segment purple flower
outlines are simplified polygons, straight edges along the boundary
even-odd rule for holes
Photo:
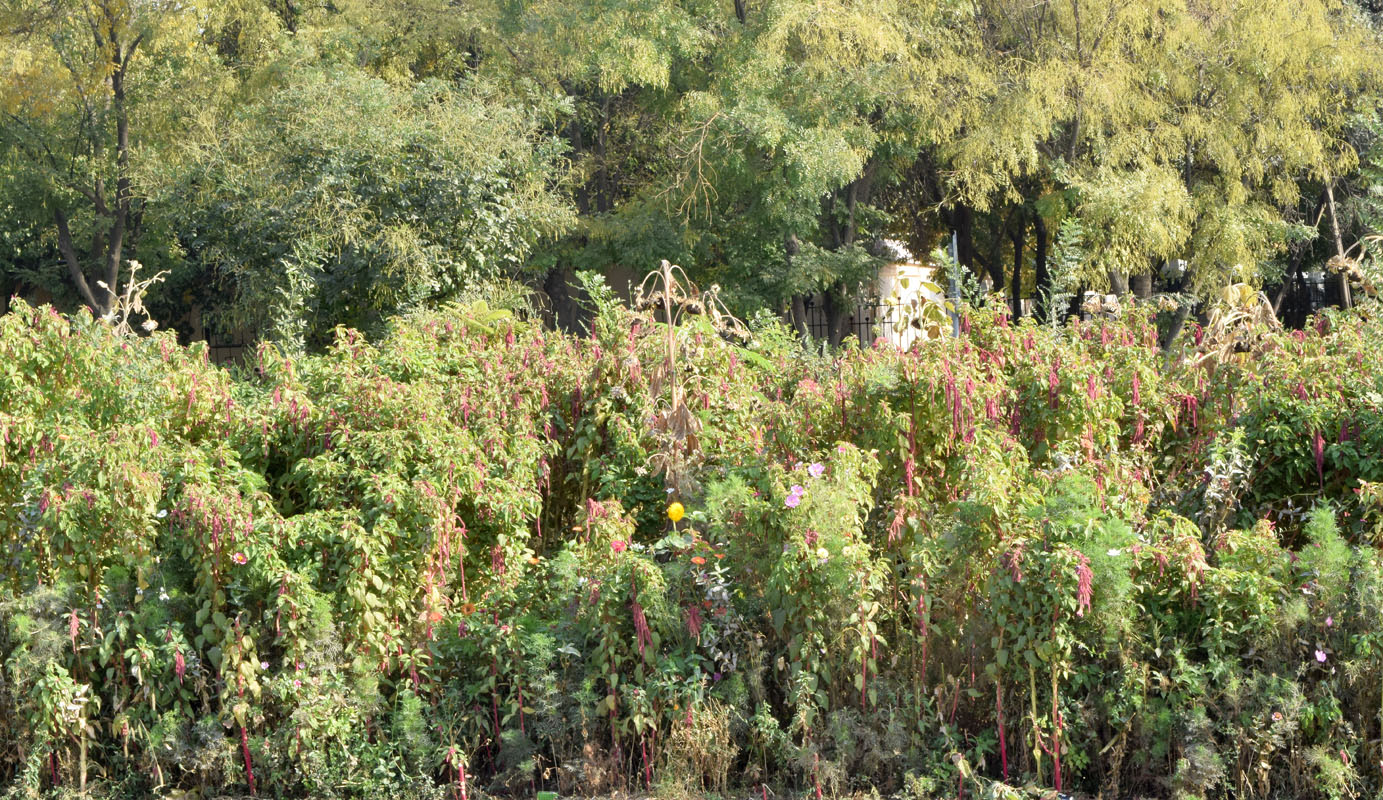
[[[1323,651],[1318,648],[1315,653],[1316,660],[1321,663],[1326,662],[1327,658],[1327,654]]]
[[[814,478],[819,478],[824,474],[825,468],[823,464],[817,462],[810,465],[808,469],[809,474]]]
[[[713,680],[717,682],[722,679],[722,674],[719,672],[715,672],[713,675]]]
[[[789,494],[785,499],[785,505],[789,508],[797,508],[801,501],[801,495],[797,494]]]

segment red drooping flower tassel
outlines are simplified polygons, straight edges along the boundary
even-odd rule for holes
[[[1077,595],[1077,617],[1083,617],[1085,612],[1090,609],[1093,591],[1093,574],[1088,557],[1082,553],[1078,554],[1079,562],[1077,569],[1078,586]]]

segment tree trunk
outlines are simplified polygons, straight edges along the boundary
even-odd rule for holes
[[[1037,215],[1034,219],[1035,247],[1035,276],[1034,299],[1034,317],[1040,321],[1045,321],[1047,306],[1051,290],[1051,278],[1048,267],[1048,232],[1044,220]]]
[[[128,229],[131,225],[133,200],[130,161],[130,134],[128,102],[125,81],[131,60],[143,39],[142,32],[127,44],[120,42],[112,23],[111,31],[103,32],[92,26],[96,45],[110,60],[109,86],[111,93],[110,110],[115,122],[116,166],[116,187],[112,205],[106,206],[104,179],[98,173],[89,191],[82,191],[91,202],[97,220],[93,227],[91,248],[85,259],[76,251],[67,214],[60,208],[54,208],[54,220],[58,230],[58,247],[71,279],[82,301],[100,318],[113,311],[118,296],[120,275]],[[92,141],[98,163],[101,156],[102,130],[93,130]],[[85,271],[89,265],[97,270],[97,281],[89,281]],[[89,118],[88,123],[95,129],[99,123]],[[108,227],[102,223],[103,218],[109,220]]]
[[[1347,263],[1333,195],[1333,179],[1328,179],[1325,189],[1339,265],[1339,285],[1342,309],[1348,309],[1352,307],[1352,303],[1349,274],[1346,268]]]
[[[111,74],[113,106],[116,118],[117,180],[115,200],[104,273],[104,281],[106,288],[103,312],[108,312],[113,308],[118,290],[119,276],[127,225],[131,210],[131,186],[129,162],[129,124],[124,81],[126,67],[138,43],[137,39],[125,54],[117,48],[117,67]]]
[[[800,337],[805,340],[810,337],[810,331],[807,322],[807,314],[805,306],[805,297],[800,294],[792,295],[791,304],[791,322]]]
[[[962,266],[970,268],[974,265],[973,213],[969,206],[959,205],[954,210],[955,230],[957,241],[957,259]]]
[[[1078,318],[1082,317],[1086,289],[1085,284],[1078,286],[1070,302],[1067,316],[1075,316]]]
[[[993,293],[1002,293],[1005,286],[1005,272],[1002,257],[1003,242],[1004,238],[1003,223],[996,215],[991,215],[991,250],[989,254],[989,277],[991,286],[989,291]]]
[[[1129,288],[1134,297],[1140,300],[1147,300],[1151,298],[1153,286],[1152,272],[1143,272],[1129,277]]]
[[[552,312],[554,326],[560,329],[571,331],[576,329],[578,312],[578,308],[574,298],[570,281],[572,276],[568,269],[557,267],[549,271],[544,281],[544,290],[548,297]]]
[[[1010,300],[1013,318],[1016,321],[1022,317],[1021,293],[1021,281],[1024,251],[1026,242],[1026,221],[1020,213],[1018,217],[1018,222],[1011,232],[1012,241],[1014,248],[1013,270],[1011,279]]]
[[[806,296],[802,295],[792,295],[792,328],[797,329],[797,335],[803,339],[807,339],[812,335],[812,331],[806,322]]]
[[[838,283],[828,289],[824,294],[824,301],[827,318],[827,338],[829,345],[833,348],[838,347],[844,339],[847,321],[851,310],[845,299],[846,294],[842,285]]]
[[[1108,272],[1110,285],[1110,293],[1121,299],[1129,293],[1129,278],[1128,273],[1121,271],[1111,270]]]
[[[1191,309],[1189,304],[1179,306],[1168,332],[1166,340],[1163,346],[1164,354],[1170,354],[1171,350],[1189,317]]]
[[[66,214],[59,208],[54,209],[54,218],[58,231],[58,246],[68,268],[69,275],[83,300],[96,316],[100,316],[104,313],[97,302],[86,279],[82,264],[73,244]]]
[[[806,340],[810,335],[805,305],[805,297],[800,294],[794,294],[791,299],[791,321],[793,326],[802,339]],[[784,239],[784,253],[788,273],[791,273],[793,260],[800,250],[800,242],[794,233],[788,233]]]

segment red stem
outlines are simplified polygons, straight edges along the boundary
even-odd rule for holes
[[[242,723],[241,730],[241,745],[247,780],[248,785],[251,796],[256,795],[255,780],[252,765],[247,732],[245,727]]]

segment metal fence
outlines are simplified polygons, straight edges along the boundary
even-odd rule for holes
[[[240,361],[252,344],[250,335],[240,332],[223,334],[204,331],[205,338],[208,348],[208,357],[211,362],[217,364],[228,364]]]
[[[898,313],[898,308],[875,299],[870,299],[856,305],[852,313],[845,323],[845,336],[856,336],[864,346],[870,344],[878,337],[895,338],[892,327]],[[808,332],[813,338],[826,339],[830,331],[829,315],[823,305],[818,304],[811,298],[804,303]]]

